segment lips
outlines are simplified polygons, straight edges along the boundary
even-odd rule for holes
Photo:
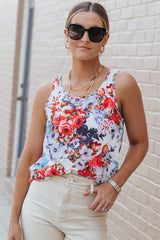
[[[89,50],[92,49],[86,46],[78,46],[78,48],[83,49]]]

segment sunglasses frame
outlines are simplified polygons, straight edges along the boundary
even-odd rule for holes
[[[100,42],[104,39],[104,37],[107,33],[107,32],[106,28],[98,27],[97,26],[89,28],[89,29],[84,28],[83,26],[79,24],[73,24],[71,23],[67,25],[67,28],[69,37],[73,40],[79,40],[83,37],[85,32],[87,31],[88,32],[88,36],[91,42],[99,43]],[[69,32],[69,28],[72,26],[78,26],[82,28],[83,29],[85,30],[84,31],[82,35],[79,39],[74,39],[74,38],[70,36]],[[90,30],[92,30],[93,29],[99,29],[103,31],[103,36],[102,40],[98,41],[93,41],[91,36],[90,35]]]

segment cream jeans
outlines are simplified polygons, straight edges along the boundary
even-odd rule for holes
[[[95,197],[96,193],[91,194],[87,196],[83,196],[83,194],[89,187],[93,191],[94,184],[92,180],[88,180],[87,178],[71,174],[63,176],[54,176],[54,177],[41,182],[33,181],[30,186],[22,207],[21,219],[23,240],[107,240],[106,212],[96,213],[89,209],[88,207]]]

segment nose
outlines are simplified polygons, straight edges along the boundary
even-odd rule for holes
[[[82,40],[88,42],[86,41],[90,41],[89,36],[87,31],[85,31],[83,36],[82,39]]]

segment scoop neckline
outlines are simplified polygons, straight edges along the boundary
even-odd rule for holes
[[[82,100],[84,97],[85,99],[89,98],[89,97],[94,95],[98,93],[98,92],[102,87],[105,82],[106,80],[107,82],[107,80],[111,74],[113,70],[114,69],[109,69],[109,72],[106,74],[104,79],[102,83],[99,88],[95,91],[91,93],[87,96],[77,96],[71,95],[67,92],[66,91],[63,87],[62,84],[62,76],[59,77],[59,84],[62,90],[69,98],[73,99]],[[77,102],[78,104],[78,101]]]

